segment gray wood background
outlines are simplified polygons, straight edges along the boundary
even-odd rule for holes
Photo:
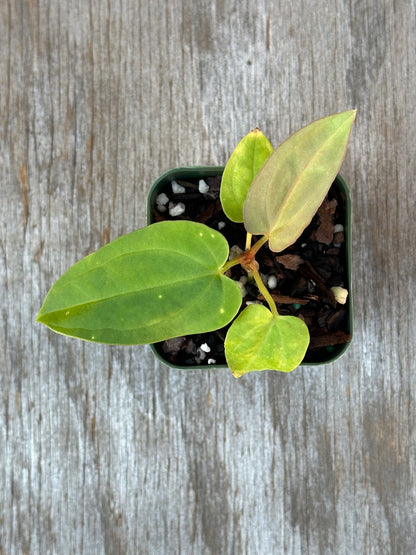
[[[0,0],[0,510],[0,553],[281,554],[412,554],[416,544],[416,348],[415,317],[416,19],[416,0],[14,0]],[[33,320],[49,287],[71,264],[110,240],[145,224],[145,196],[154,179],[171,166],[224,163],[238,140],[256,125],[276,144],[297,128],[319,117],[356,106],[358,113],[342,173],[350,184],[354,206],[354,260],[355,338],[344,357],[330,366],[301,368],[288,375],[270,372],[255,373],[236,381],[228,371],[183,372],[171,370],[155,361],[148,347],[119,348],[89,344],[56,335]]]

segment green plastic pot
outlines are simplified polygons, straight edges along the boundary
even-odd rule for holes
[[[155,180],[148,194],[147,201],[147,225],[154,223],[153,212],[156,202],[156,197],[167,184],[174,180],[202,179],[222,175],[225,166],[189,166],[170,169]],[[353,309],[352,286],[352,259],[351,255],[352,237],[352,213],[350,192],[347,184],[343,177],[338,174],[331,187],[336,187],[343,195],[345,199],[344,232],[345,242],[345,263],[347,278],[346,288],[349,292],[347,302],[345,306],[348,311],[347,332],[352,338],[353,332]],[[301,362],[301,366],[314,366],[331,363],[340,358],[351,344],[351,339],[348,343],[334,346],[330,349],[326,348],[319,349],[319,356],[312,361]],[[181,370],[222,369],[229,368],[224,364],[184,366],[175,365],[169,361],[156,349],[155,345],[151,345],[151,349],[156,357],[166,365],[172,368]]]

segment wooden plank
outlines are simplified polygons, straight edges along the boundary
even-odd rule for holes
[[[2,294],[0,325],[0,553],[413,553],[416,540],[415,450],[416,338],[411,319],[416,312],[414,281],[416,274],[414,217],[416,198],[413,173],[416,150],[415,2],[353,1],[318,2],[163,0],[66,1],[6,0],[0,3],[0,287]],[[227,371],[185,372],[170,370],[155,361],[148,347],[121,348],[92,345],[54,335],[33,321],[49,286],[76,260],[116,237],[145,224],[145,195],[153,180],[171,166],[224,163],[238,140],[253,127],[259,125],[275,145],[291,132],[315,118],[354,106],[359,111],[342,173],[350,183],[354,206],[354,251],[355,339],[346,356],[330,366],[298,369],[288,376],[265,371],[236,380]]]

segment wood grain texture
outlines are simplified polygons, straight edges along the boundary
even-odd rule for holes
[[[0,448],[0,553],[167,553],[410,554],[416,543],[416,383],[415,282],[416,38],[416,5],[414,0],[250,1],[224,0],[1,0],[0,5]],[[276,144],[294,130],[320,116],[355,107],[359,111],[342,173],[351,185],[354,210],[354,258],[355,338],[345,357],[329,366],[298,369],[288,376],[266,371],[235,380],[227,371],[183,372],[170,370],[154,360],[148,347],[121,348],[92,345],[55,335],[33,321],[45,295],[54,280],[78,259],[121,234],[145,225],[145,195],[153,180],[170,166],[224,163],[239,139],[256,125]]]

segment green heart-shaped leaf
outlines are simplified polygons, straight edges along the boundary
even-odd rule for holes
[[[269,141],[259,129],[255,128],[241,140],[233,152],[224,170],[221,183],[220,198],[224,212],[230,220],[241,223],[243,220],[243,206],[250,186],[258,172],[272,152],[273,148]]]
[[[343,160],[352,125],[357,111],[353,110],[323,118],[314,122],[292,135],[273,152],[255,178],[249,190],[243,210],[245,227],[249,233],[268,236],[270,250],[279,252],[294,243],[311,220],[322,202],[334,179]]]
[[[235,377],[239,377],[248,372],[268,369],[289,372],[295,368],[302,362],[309,343],[309,332],[305,323],[299,318],[292,316],[274,316],[265,306],[254,304],[246,307],[232,324],[228,331],[225,341],[225,349],[226,359],[230,369]]]
[[[222,274],[219,270],[228,257],[228,244],[222,235],[202,224],[186,221],[163,221],[119,238],[83,259],[67,271],[51,288],[36,319],[59,333],[91,341],[115,344],[138,344],[151,343],[181,335],[206,332],[223,327],[235,316],[241,304],[241,291],[236,283]]]

